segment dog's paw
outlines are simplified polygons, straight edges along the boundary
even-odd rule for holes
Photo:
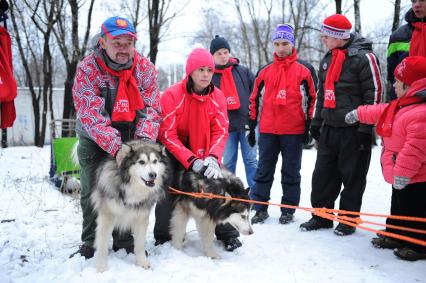
[[[97,273],[101,273],[107,271],[108,269],[108,267],[106,263],[98,263],[97,261],[96,266],[96,271]]]
[[[183,241],[177,240],[179,241],[173,240],[171,241],[172,245],[175,249],[182,250],[183,246]]]
[[[206,251],[205,254],[206,256],[211,258],[212,259],[221,259],[220,255],[216,252],[213,250],[209,250],[211,251]]]
[[[150,268],[150,262],[146,259],[138,259],[137,261],[137,265],[147,270],[148,269]]]

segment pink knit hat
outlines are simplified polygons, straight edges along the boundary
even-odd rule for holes
[[[210,67],[213,71],[215,67],[215,66],[213,57],[208,50],[207,50],[203,48],[195,48],[189,55],[187,59],[186,68],[186,73],[188,77],[194,70],[195,70],[201,67]]]

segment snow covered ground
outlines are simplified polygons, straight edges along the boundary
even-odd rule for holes
[[[241,237],[243,247],[231,253],[224,251],[218,241],[216,247],[223,259],[212,260],[202,255],[200,242],[194,224],[190,225],[183,251],[177,251],[168,244],[154,247],[152,230],[154,219],[153,213],[147,239],[147,247],[152,268],[146,271],[136,266],[134,254],[126,255],[123,250],[109,255],[109,271],[98,275],[95,271],[93,259],[87,261],[80,257],[68,258],[69,254],[75,251],[80,243],[81,221],[81,211],[78,200],[58,192],[47,180],[50,148],[20,147],[0,149],[0,221],[0,282],[186,282],[362,282],[426,282],[426,261],[408,262],[398,260],[390,250],[374,249],[370,243],[372,233],[358,229],[354,235],[346,237],[337,237],[332,230],[309,232],[300,232],[299,225],[311,217],[308,213],[301,211],[296,212],[296,221],[288,225],[278,225],[279,207],[272,207],[268,210],[271,216],[264,225],[254,225],[254,235]],[[390,200],[390,187],[383,181],[379,162],[380,148],[376,147],[373,152],[362,211],[374,213],[388,213]],[[316,150],[304,150],[302,167],[302,191],[301,206],[309,206],[310,182],[316,156]],[[272,202],[279,203],[281,195],[279,167],[272,191]],[[237,174],[243,177],[243,166],[239,164]],[[370,219],[377,222],[384,222],[384,219]]]

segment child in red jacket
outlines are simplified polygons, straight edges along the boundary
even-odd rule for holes
[[[426,218],[426,212],[426,74],[426,57],[420,56],[412,56],[405,59],[396,67],[394,74],[396,81],[394,85],[397,99],[388,104],[367,105],[361,106],[346,115],[345,121],[350,124],[358,122],[377,125],[377,133],[383,138],[383,152],[381,158],[381,163],[384,177],[387,182],[392,184],[392,193],[391,214]],[[372,240],[373,245],[378,248],[388,248],[395,249],[394,254],[402,259],[413,261],[420,259],[426,259],[426,247],[396,240],[388,237],[379,237]],[[426,222],[402,221],[388,218],[386,222],[389,225],[403,226],[426,231]],[[386,231],[426,241],[426,234],[421,234],[398,230],[387,227]]]

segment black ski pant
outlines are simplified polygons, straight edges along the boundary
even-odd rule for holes
[[[340,205],[338,209],[359,212],[361,208],[362,198],[366,185],[366,177],[368,172],[371,156],[371,144],[366,147],[361,147],[358,137],[358,127],[332,127],[324,124],[321,133],[315,167],[312,178],[312,184],[311,203],[313,208],[326,208],[333,209],[335,201],[340,194]],[[343,183],[343,191],[341,189]]]
[[[426,182],[420,182],[407,185],[406,187],[401,190],[392,189],[391,211],[391,215],[405,216],[426,218]],[[388,218],[385,224],[411,228],[426,231],[426,222],[422,222],[408,221]],[[426,234],[423,234],[395,229],[386,227],[386,231],[426,241]],[[426,247],[406,242],[407,246],[419,251],[426,253]]]

